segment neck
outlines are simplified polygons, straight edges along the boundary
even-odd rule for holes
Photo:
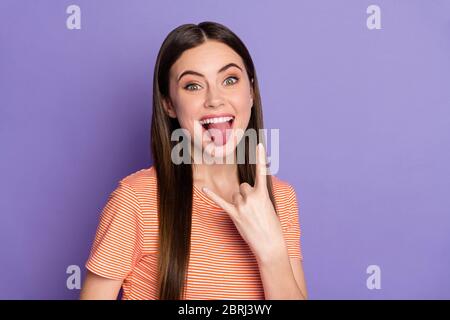
[[[237,163],[231,164],[193,164],[193,177],[194,183],[221,188],[225,188],[229,186],[235,185],[239,185],[238,170]]]

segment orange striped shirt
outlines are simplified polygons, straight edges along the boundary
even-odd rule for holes
[[[96,274],[107,278],[122,280],[122,299],[157,299],[157,257],[158,247],[157,182],[153,166],[133,173],[119,181],[117,188],[109,195],[108,200],[102,211],[94,240],[89,257],[85,265],[87,269]],[[185,283],[187,300],[198,299],[215,299],[219,300],[234,299],[264,300],[264,292],[256,260],[251,250],[239,233],[228,214],[217,214],[224,211],[194,185],[192,219],[191,250]],[[292,186],[272,175],[275,200],[289,257],[303,259],[301,251],[300,232],[296,194]]]

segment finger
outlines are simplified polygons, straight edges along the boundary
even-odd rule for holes
[[[239,206],[244,200],[243,195],[239,192],[235,192],[235,194],[234,192],[232,196],[233,202],[235,207],[239,207]]]
[[[245,183],[240,184],[239,188],[240,190],[241,195],[242,193],[243,198],[246,198],[247,196],[253,189],[248,183],[244,182]]]
[[[256,173],[256,177],[255,181],[256,189],[262,190],[261,189],[267,188],[266,184],[267,174],[266,160],[265,149],[262,143],[257,144],[257,156]]]
[[[234,205],[225,200],[221,197],[213,192],[213,191],[206,187],[201,188],[205,194],[213,201],[228,213],[233,215],[236,214],[236,209]]]

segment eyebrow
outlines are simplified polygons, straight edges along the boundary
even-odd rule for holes
[[[198,72],[191,70],[186,70],[179,76],[177,82],[179,82],[182,77],[189,74],[204,77],[204,75]],[[231,67],[236,67],[242,71],[242,68],[237,65],[238,64],[233,63],[229,63],[218,70],[218,73],[224,72],[226,70]]]

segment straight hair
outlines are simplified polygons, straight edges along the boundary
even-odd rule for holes
[[[200,45],[209,40],[214,40],[225,44],[235,51],[242,58],[253,89],[254,96],[250,119],[247,129],[254,129],[258,134],[263,127],[263,119],[260,93],[254,65],[249,52],[239,37],[224,25],[214,22],[207,21],[197,24],[183,24],[171,31],[163,42],[156,60],[153,79],[153,110],[151,124],[151,149],[157,178],[159,235],[158,242],[158,300],[177,300],[186,298],[186,292],[185,279],[189,260],[191,231],[193,191],[193,169],[191,164],[174,164],[171,159],[171,151],[177,142],[170,139],[173,131],[180,128],[178,120],[168,116],[164,108],[163,101],[169,98],[169,75],[170,69],[184,51]],[[254,187],[256,171],[256,165],[249,162],[249,146],[244,138],[239,142],[245,144],[245,163],[237,165],[240,184],[245,182]],[[269,196],[276,211],[275,201],[273,195],[271,175],[266,176]],[[257,134],[257,142],[263,142],[264,138]]]

